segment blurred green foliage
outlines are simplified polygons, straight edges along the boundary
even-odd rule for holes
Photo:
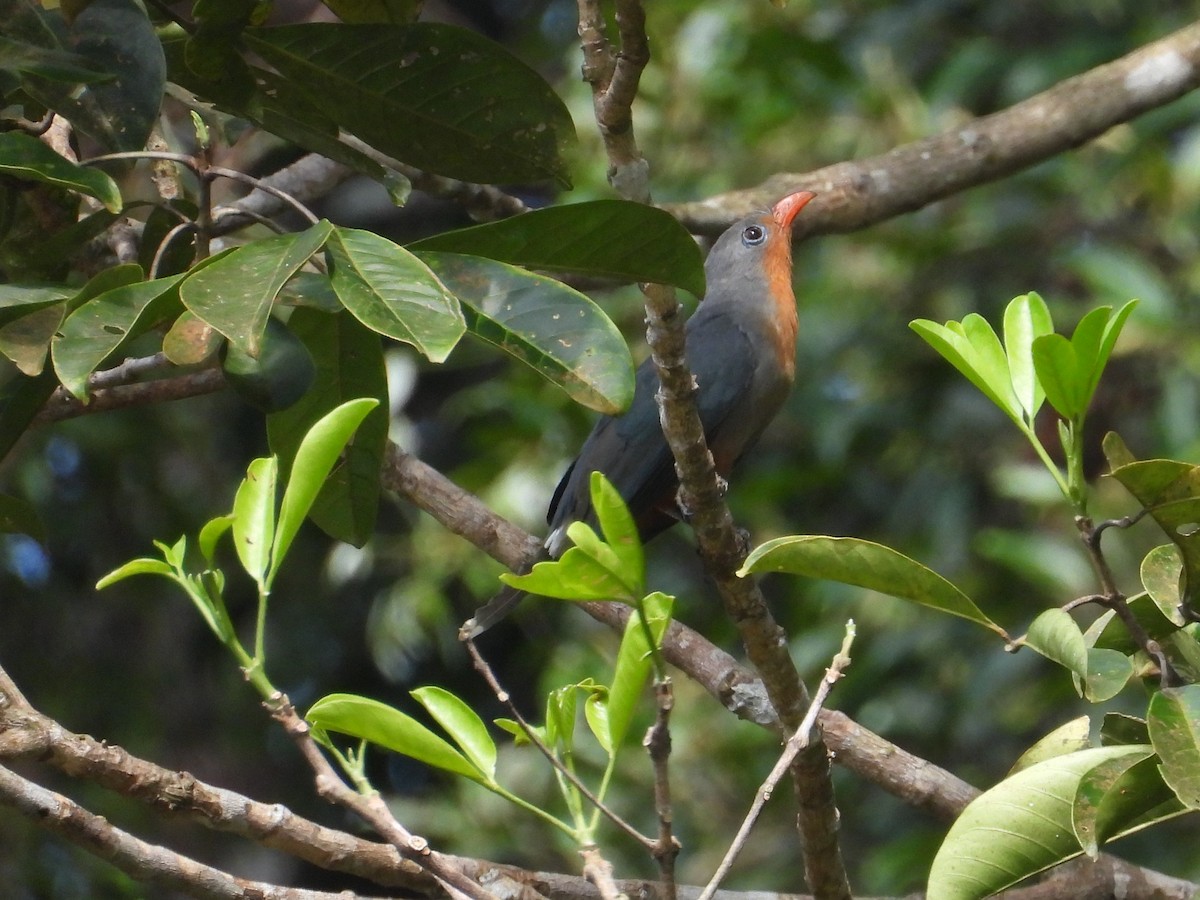
[[[1010,297],[1037,289],[1065,329],[1092,307],[1140,298],[1090,413],[1098,478],[1100,435],[1115,428],[1139,456],[1195,460],[1200,449],[1200,264],[1200,96],[1191,95],[1055,160],[860,233],[819,238],[795,249],[801,324],[797,385],[787,407],[733,480],[728,500],[756,543],[787,533],[851,535],[893,545],[951,579],[1014,634],[1042,610],[1095,589],[1068,510],[1012,425],[906,327],[916,317],[943,321],[977,311],[995,323]],[[266,450],[261,418],[229,395],[79,419],[34,432],[0,469],[6,488],[35,502],[48,528],[46,545],[0,539],[0,659],[35,704],[74,730],[100,735],[157,762],[328,821],[303,768],[182,598],[145,579],[95,597],[91,587],[102,573],[227,509],[246,462]],[[653,56],[635,118],[658,200],[689,199],[885,150],[1007,105],[1189,22],[1200,3],[931,1],[829,4],[662,0],[648,7]],[[837,648],[847,616],[859,623],[853,664],[830,701],[869,728],[980,786],[993,783],[1037,736],[1086,711],[1060,669],[1027,651],[1012,656],[979,629],[888,598],[836,585],[770,577],[763,583],[805,677],[814,681]],[[497,587],[497,565],[407,505],[384,504],[375,539],[361,551],[332,545],[308,528],[275,586],[270,638],[277,682],[300,705],[331,691],[353,691],[396,702],[418,684],[439,683],[474,701],[486,719],[503,712],[470,671],[455,638],[456,624]],[[390,353],[395,439],[534,532],[556,482],[592,419],[531,372],[478,345],[461,345],[442,367],[420,362],[406,349]],[[730,716],[680,678],[672,730],[681,881],[706,880],[777,751],[771,736]],[[572,846],[472,785],[452,782],[404,760],[374,758],[376,782],[392,786],[398,818],[443,850],[568,870],[578,867]],[[895,894],[919,888],[945,826],[839,769],[843,845],[856,891]],[[531,601],[484,643],[519,703],[594,671],[615,655],[618,637],[561,604]],[[608,196],[587,90],[578,80],[573,5],[562,0],[497,5],[488,23],[525,58],[556,75],[582,140],[572,165],[573,200]],[[28,884],[28,896],[126,895],[106,867],[0,818],[0,881]],[[680,529],[648,547],[649,587],[678,595],[676,616],[736,653],[736,640]],[[729,887],[796,889],[793,813],[782,795],[769,808]],[[1178,876],[1200,879],[1194,845],[1167,828],[1119,845],[1135,860]],[[650,766],[630,753],[609,796],[639,827],[651,827]],[[1161,537],[1149,521],[1106,540],[1120,583],[1136,585],[1137,562]],[[529,750],[503,751],[499,766],[553,802],[553,780]],[[635,290],[594,295],[637,347],[643,312]],[[221,836],[190,829],[177,845],[208,860],[228,859],[234,845]],[[136,831],[153,828],[153,819],[97,791],[91,808]],[[1095,484],[1096,517],[1126,515],[1135,505],[1116,483]],[[608,833],[620,875],[652,875],[644,854]],[[252,591],[229,593],[234,618],[253,619]],[[386,228],[409,233],[423,229],[418,204]]]

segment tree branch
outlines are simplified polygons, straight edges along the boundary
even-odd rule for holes
[[[859,230],[979,185],[995,181],[1075,148],[1148,111],[1167,104],[1200,85],[1200,23],[1192,24],[1111,62],[1064,81],[1043,92],[999,112],[984,116],[935,136],[900,146],[880,155],[861,160],[842,162],[807,173],[778,173],[752,189],[728,192],[701,201],[664,206],[691,230],[716,236],[734,221],[794,190],[812,190],[819,195],[796,221],[792,232],[797,240],[812,234],[841,233]]]

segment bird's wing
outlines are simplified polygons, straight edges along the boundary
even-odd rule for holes
[[[588,485],[591,471],[601,470],[626,501],[646,538],[667,527],[677,485],[672,457],[661,431],[655,395],[659,381],[651,360],[646,360],[637,371],[634,402],[623,416],[601,418],[556,490],[547,518],[552,528],[552,541],[559,543],[558,531],[573,521],[590,519],[591,509]],[[701,420],[710,441],[717,435],[733,410],[746,401],[756,362],[751,341],[727,314],[703,315],[697,314],[689,325],[687,339],[689,365],[700,386],[698,403]]]

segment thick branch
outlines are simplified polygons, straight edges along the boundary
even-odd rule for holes
[[[168,849],[142,841],[61,795],[46,789],[0,766],[0,805],[8,806],[39,826],[107,861],[139,882],[156,887],[182,891],[190,896],[219,900],[346,900],[347,894],[284,887],[238,878]]]
[[[806,188],[819,194],[793,226],[796,240],[815,233],[838,233],[855,231],[917,209],[976,185],[995,181],[1077,147],[1104,134],[1108,129],[1169,103],[1200,85],[1200,23],[1196,23],[994,114],[982,117],[935,136],[897,147],[884,154],[857,161],[843,162],[807,173],[778,173],[753,189],[726,193],[701,201],[666,206],[691,230],[715,235],[752,210],[764,208],[784,194]]]

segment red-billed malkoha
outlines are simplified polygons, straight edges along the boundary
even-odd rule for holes
[[[717,472],[725,478],[783,406],[794,380],[798,318],[792,284],[791,229],[793,219],[815,195],[804,190],[784,197],[769,210],[747,216],[726,230],[714,244],[705,263],[707,294],[686,325],[686,358],[697,385],[695,401]],[[547,519],[551,529],[545,545],[549,556],[557,559],[567,548],[566,528],[577,519],[595,525],[589,490],[590,473],[601,470],[622,496],[636,521],[643,541],[655,536],[679,519],[676,497],[678,486],[673,457],[662,433],[655,395],[660,381],[649,358],[637,370],[633,403],[623,415],[601,417],[562,479],[550,503]],[[511,588],[491,599],[464,628],[471,635],[480,633],[504,616],[523,595]]]

